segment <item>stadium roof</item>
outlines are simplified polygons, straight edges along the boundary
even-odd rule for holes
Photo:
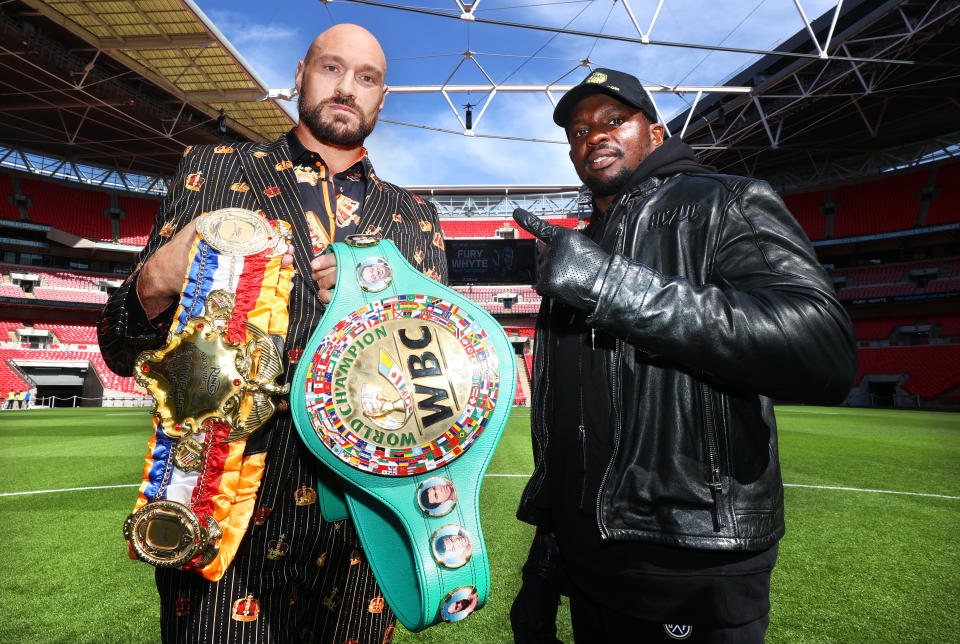
[[[56,177],[73,177],[95,185],[162,193],[185,145],[230,140],[272,140],[295,121],[286,102],[268,98],[269,89],[192,0],[8,0],[0,5],[0,163]],[[723,171],[763,177],[782,190],[851,179],[956,153],[960,139],[957,112],[960,108],[960,26],[960,0],[844,0],[743,71],[722,83],[747,93],[684,93],[693,106],[669,122],[669,129],[700,149],[702,157]],[[4,160],[4,148],[50,157],[12,165]],[[78,170],[78,163],[106,167],[112,174]],[[152,176],[137,186],[122,173],[140,173]],[[225,115],[226,133],[217,130],[221,108]],[[677,86],[662,89],[679,93]]]
[[[903,1],[847,0],[834,24],[834,11],[827,12],[776,49],[816,55],[812,59],[768,55],[725,82],[730,85],[748,85],[755,88],[750,95],[711,95],[698,102],[692,111],[678,116],[668,124],[672,132],[684,131],[684,140],[701,148],[701,157],[724,172],[760,176],[782,190],[854,179],[935,158],[960,155],[960,3],[956,0]],[[824,54],[881,59],[895,62],[855,62],[826,59]]]
[[[274,99],[265,100],[269,88],[191,0],[13,0],[0,4],[0,113],[0,139],[4,144],[38,153],[135,172],[171,175],[185,145],[233,140],[270,140],[291,127],[295,118]]]

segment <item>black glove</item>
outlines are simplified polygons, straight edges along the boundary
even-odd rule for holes
[[[559,226],[550,224],[521,208],[514,210],[514,218],[520,226],[544,242],[547,247],[541,257],[538,283],[535,288],[540,295],[557,299],[582,310],[592,311],[596,306],[600,289],[612,256],[582,233]]]
[[[560,599],[559,551],[554,534],[538,530],[531,546],[527,561],[522,568],[523,583],[513,603],[510,614],[515,644],[563,644],[556,638],[556,620]]]

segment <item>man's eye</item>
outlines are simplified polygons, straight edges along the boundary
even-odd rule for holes
[[[335,73],[339,71],[339,69],[336,65],[330,64],[324,66],[324,68],[328,71],[332,73]]]
[[[370,74],[359,74],[359,79],[362,83],[369,84],[375,84],[376,80],[374,76]]]
[[[573,137],[578,137],[583,136],[587,134],[587,130],[584,128],[580,128],[575,130],[573,134],[575,136]]]
[[[609,122],[612,126],[617,127],[623,123],[624,119],[620,117],[615,117],[609,120]]]

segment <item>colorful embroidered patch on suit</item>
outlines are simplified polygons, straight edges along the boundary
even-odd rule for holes
[[[358,182],[362,179],[363,175],[360,170],[354,170],[346,174],[347,179],[354,182]]]
[[[199,191],[204,181],[201,173],[190,173],[186,178],[183,186],[187,189],[195,191]]]
[[[245,182],[235,182],[230,185],[230,190],[238,192],[246,192],[250,190],[250,186]]]
[[[362,559],[360,550],[356,549],[351,551],[349,559],[351,566],[361,563]]]
[[[298,183],[307,183],[312,186],[316,186],[319,179],[319,174],[314,168],[299,165],[294,168],[295,178]]]
[[[398,213],[393,213],[392,216],[393,221],[397,223],[401,223],[402,221],[402,216]]]
[[[232,609],[232,619],[236,621],[245,622],[255,621],[259,616],[260,608],[260,604],[251,594],[243,598],[239,599],[234,602]]]
[[[303,349],[292,349],[288,351],[288,360],[291,365],[298,363],[303,353]]]
[[[268,543],[266,557],[272,560],[278,560],[286,556],[289,552],[289,544],[285,542],[285,535],[281,534],[279,538]]]
[[[185,157],[191,152],[194,146],[192,145],[188,145],[184,150],[182,156]]]
[[[425,220],[419,220],[419,225],[422,232],[428,232],[432,230],[432,225],[429,221]]]
[[[252,154],[256,158],[263,158],[269,155],[265,152],[261,151],[257,151]]]
[[[269,198],[272,198],[280,194],[280,189],[276,186],[270,186],[264,190],[264,194]]]
[[[417,202],[422,204],[426,202],[418,195],[413,195],[414,200]]]
[[[433,238],[432,243],[438,248],[442,250],[445,249],[444,240],[440,232],[436,232]]]
[[[369,225],[364,232],[365,234],[379,236],[382,234],[380,228],[372,225]]]
[[[342,599],[339,593],[339,588],[335,587],[323,597],[321,604],[330,611],[335,611],[342,601]]]
[[[254,525],[264,525],[272,512],[272,508],[266,507],[262,507],[257,509],[254,513]]]
[[[314,504],[317,500],[317,492],[312,488],[304,485],[297,489],[294,495],[295,504],[298,506],[305,506]]]
[[[159,235],[164,238],[169,238],[174,232],[174,226],[168,222],[159,230]]]
[[[414,253],[414,259],[417,264],[421,264],[423,260],[424,256],[424,250],[417,248]]]
[[[336,223],[338,227],[343,227],[347,226],[353,221],[358,220],[356,214],[359,208],[359,202],[341,194],[337,196]]]
[[[428,277],[436,281],[440,281],[440,274],[436,271],[434,267],[432,267],[423,272]]]
[[[382,644],[390,644],[393,640],[394,635],[395,631],[395,624],[390,624],[387,628],[383,637]]]
[[[219,145],[214,148],[214,153],[219,154],[225,154],[232,153],[236,150],[232,147],[227,145]]]
[[[290,160],[285,160],[275,164],[275,170],[279,172],[279,171],[283,171],[291,168],[294,166]]]
[[[382,613],[385,605],[385,600],[381,595],[376,597],[372,598],[368,604],[367,610],[371,613],[376,614]]]
[[[324,552],[317,558],[316,563],[318,567],[324,567],[326,563],[328,557],[328,553]]]
[[[189,598],[181,597],[176,600],[176,607],[175,611],[177,616],[186,616],[190,614],[191,610],[191,603]]]

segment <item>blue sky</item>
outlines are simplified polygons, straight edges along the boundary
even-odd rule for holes
[[[632,73],[647,84],[720,85],[735,72],[754,61],[755,56],[635,44],[467,22],[345,2],[323,3],[313,0],[195,0],[252,67],[272,87],[292,87],[296,65],[317,33],[338,22],[362,24],[380,40],[388,59],[387,85],[441,84],[451,75],[467,49],[477,53],[475,57],[495,82],[548,84],[569,73],[564,82],[578,83],[588,72],[577,63],[587,57],[597,66],[617,68]],[[578,184],[564,145],[470,137],[381,122],[366,144],[379,175],[400,185]],[[771,49],[804,27],[793,0],[665,0],[649,37],[654,40]],[[477,17],[635,37],[639,36],[622,3],[611,0],[479,0]],[[497,94],[475,128],[478,134],[562,141],[564,133],[551,121],[552,105],[544,94]],[[407,95],[389,95],[380,118],[457,131],[463,130],[441,94]],[[631,0],[630,6],[640,26],[646,31],[657,7],[657,0]],[[655,98],[662,114],[669,120],[685,107],[682,98],[660,93]],[[486,82],[474,63],[466,61],[449,82],[456,84]],[[835,0],[799,0],[811,20],[836,5]],[[396,3],[456,11],[455,0],[391,0]],[[482,103],[486,96],[454,94],[450,96],[463,117],[463,103]]]

